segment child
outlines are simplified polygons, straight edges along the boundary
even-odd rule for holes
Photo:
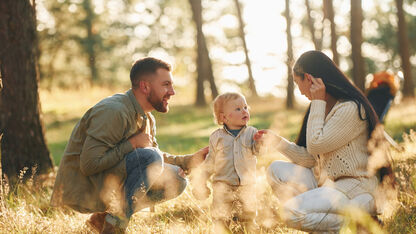
[[[239,200],[242,205],[242,221],[247,231],[254,231],[259,228],[255,222],[256,213],[256,192],[255,188],[256,180],[256,164],[257,160],[255,154],[258,154],[258,146],[252,138],[257,131],[256,127],[246,126],[250,118],[248,107],[245,98],[241,94],[235,93],[226,93],[217,97],[214,101],[214,115],[216,123],[223,126],[212,133],[209,140],[209,153],[203,165],[201,165],[201,170],[193,174],[192,182],[198,183],[192,192],[197,199],[205,199],[209,196],[210,191],[206,184],[207,179],[212,175],[213,201],[211,210],[214,223],[215,232],[228,230],[226,223],[230,220],[233,211],[232,206],[234,201]]]

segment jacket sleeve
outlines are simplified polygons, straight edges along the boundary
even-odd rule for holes
[[[255,141],[253,137],[254,137],[254,136],[257,132],[258,130],[256,128],[252,127],[251,133],[250,136],[250,140],[252,143],[251,149],[253,154],[254,155],[259,156],[260,154],[261,144]]]
[[[333,108],[337,108],[333,114],[325,124],[325,114],[326,102],[321,100],[313,100],[311,104],[311,109],[308,120],[306,134],[308,152],[315,155],[322,154],[333,151],[345,145],[364,131],[366,130],[367,125],[367,121],[364,121],[359,118],[357,105],[351,101],[341,103]]]
[[[127,118],[125,118],[119,110],[108,107],[97,107],[90,114],[86,137],[80,156],[80,170],[84,175],[89,176],[101,172],[114,166],[124,158],[124,155],[132,151],[133,147],[127,139],[123,139],[124,131],[126,131],[127,125]]]

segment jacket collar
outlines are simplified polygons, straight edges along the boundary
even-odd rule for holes
[[[224,131],[234,137],[234,136],[229,130],[224,123],[223,127]],[[239,137],[242,133],[247,127],[247,125],[246,125],[242,127],[240,131],[235,138]]]
[[[147,117],[147,116],[144,112],[142,108],[138,102],[137,101],[133,93],[132,89],[129,89],[126,93],[130,100],[133,106],[136,113],[136,114],[142,116],[145,120]]]

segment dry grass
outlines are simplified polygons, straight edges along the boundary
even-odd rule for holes
[[[55,208],[48,206],[54,179],[54,173],[34,181],[30,180],[26,185],[20,184],[11,192],[6,184],[0,196],[0,233],[92,233],[84,224],[88,216],[63,208]],[[346,212],[348,219],[346,226],[342,229],[342,233],[361,233],[365,230],[369,233],[416,233],[416,133],[412,132],[404,137],[398,150],[390,149],[394,160],[394,170],[397,176],[399,192],[390,214],[386,213],[379,217],[385,222],[383,227],[378,226],[368,215],[355,210]],[[210,218],[210,199],[201,202],[193,199],[189,185],[180,197],[156,206],[155,212],[143,211],[136,213],[133,217],[127,230],[128,233],[208,233],[212,225]],[[215,127],[212,120],[210,108],[196,110],[189,106],[174,106],[168,118],[158,115],[158,132],[160,136],[159,144],[167,151],[189,153],[206,144],[209,132]],[[49,145],[55,147],[58,155],[63,149],[74,124],[86,109],[103,97],[118,91],[110,90],[91,89],[86,97],[79,92],[72,91],[68,93],[64,90],[61,94],[42,92],[41,96]],[[252,124],[259,128],[272,128],[284,136],[293,140],[297,132],[304,108],[291,111],[284,110],[282,102],[275,100],[271,101],[261,100],[249,100],[252,110]],[[278,201],[273,195],[265,177],[265,167],[280,156],[269,155],[260,159],[258,165],[258,184],[257,195],[259,202],[257,222],[262,226],[261,233],[303,233],[286,227],[282,223],[279,217]],[[387,131],[391,134],[402,130],[399,126],[412,126],[416,121],[416,106],[413,102],[391,108],[387,121]],[[244,231],[235,223],[232,230],[238,234]],[[188,138],[179,138],[184,134],[192,130],[197,130]],[[172,129],[172,123],[181,123],[180,128]],[[181,145],[177,144],[178,139],[185,142]],[[193,141],[194,137],[201,140]]]

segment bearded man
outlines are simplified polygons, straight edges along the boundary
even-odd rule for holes
[[[172,78],[170,65],[158,59],[148,57],[136,61],[131,68],[130,77],[132,88],[123,94],[116,94],[102,100],[86,112],[79,122],[75,126],[65,150],[57,175],[51,200],[53,206],[66,206],[83,213],[93,213],[86,223],[100,233],[124,233],[132,214],[144,208],[176,197],[183,192],[186,186],[185,172],[196,167],[203,162],[208,151],[207,146],[192,155],[174,156],[160,151],[156,139],[156,123],[151,111],[155,110],[164,113],[168,112],[170,97],[175,94]]]

